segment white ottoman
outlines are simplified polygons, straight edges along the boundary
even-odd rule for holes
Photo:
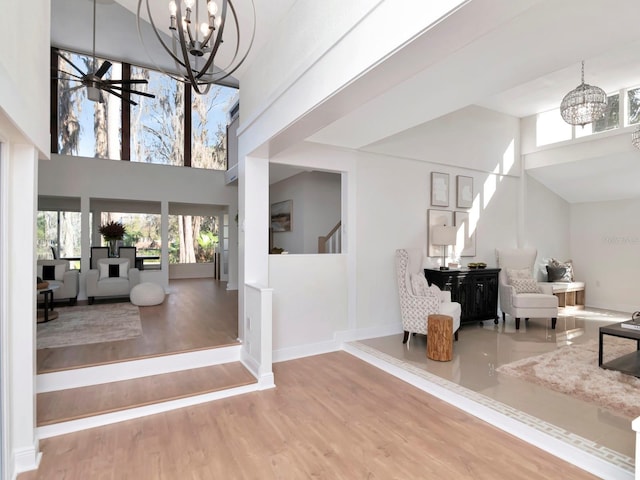
[[[163,287],[157,284],[149,282],[144,282],[134,286],[130,293],[130,299],[131,303],[137,306],[149,306],[161,304],[164,300],[165,294]]]

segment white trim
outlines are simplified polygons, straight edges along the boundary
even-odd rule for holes
[[[221,364],[241,361],[241,345],[230,346],[162,356],[85,368],[68,370],[38,375],[36,381],[37,393],[41,393],[125,380]]]
[[[247,349],[246,344],[243,344],[240,355],[240,360],[245,367],[258,379],[259,374],[258,374],[260,366],[258,360],[253,357],[248,353]]]
[[[273,355],[273,362],[275,363],[316,355],[337,351],[342,349],[343,342],[394,335],[403,332],[401,323],[391,325],[387,325],[362,329],[350,330],[335,332],[334,339],[321,342],[290,347],[274,350]]]
[[[258,380],[259,387],[260,390],[264,390],[272,388],[275,388],[275,378],[273,372],[262,374]]]
[[[252,384],[174,400],[110,413],[46,426],[38,427],[36,431],[39,438],[42,439],[111,424],[177,409],[196,405],[230,397],[260,390],[259,383],[252,383]]]
[[[346,352],[410,384],[421,390],[442,400],[514,436],[584,470],[604,479],[629,480],[634,479],[634,472],[624,469],[580,449],[551,435],[470,399],[444,387],[412,373],[399,366],[390,363],[348,344],[344,344],[342,349]]]
[[[20,473],[37,469],[43,454],[39,452],[35,444],[33,447],[28,448],[18,449],[13,452],[14,469],[13,476],[8,477],[14,479]]]

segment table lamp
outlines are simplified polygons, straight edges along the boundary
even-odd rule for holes
[[[446,266],[447,246],[456,244],[456,239],[457,229],[452,226],[442,226],[438,225],[433,227],[431,241],[434,246],[443,246],[443,259],[441,267],[440,265],[440,270],[446,270],[450,269]]]

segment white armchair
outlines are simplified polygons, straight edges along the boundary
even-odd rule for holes
[[[454,338],[458,341],[458,330],[460,326],[461,306],[458,302],[451,302],[451,291],[441,291],[436,287],[429,287],[421,267],[422,252],[415,250],[410,251],[399,248],[396,252],[396,268],[401,314],[404,332],[403,344],[409,340],[409,333],[427,334],[428,315],[434,314],[450,315],[453,319],[453,326]],[[414,282],[421,291],[417,294],[412,286],[411,274],[414,274]]]
[[[498,264],[501,269],[499,276],[499,285],[500,306],[502,311],[503,323],[505,322],[505,315],[508,314],[515,318],[516,330],[519,329],[521,317],[526,319],[533,318],[551,318],[552,329],[555,329],[558,313],[558,299],[553,293],[551,284],[539,283],[533,277],[533,270],[537,253],[536,248],[524,248],[522,249],[496,249],[496,253]]]
[[[37,261],[37,276],[50,284],[59,287],[53,290],[53,301],[67,299],[72,306],[76,303],[79,289],[79,271],[70,269],[68,260],[54,259],[41,259]]]
[[[102,258],[97,261],[97,269],[92,269],[87,272],[86,279],[86,288],[89,304],[93,304],[95,297],[108,297],[129,296],[132,288],[140,282],[140,274],[138,268],[132,268],[128,259],[118,258]]]

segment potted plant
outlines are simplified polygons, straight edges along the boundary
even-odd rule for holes
[[[126,227],[120,223],[115,221],[111,221],[105,224],[104,224],[99,227],[99,231],[105,240],[109,245],[109,257],[117,257],[117,242],[123,238],[126,233]]]

